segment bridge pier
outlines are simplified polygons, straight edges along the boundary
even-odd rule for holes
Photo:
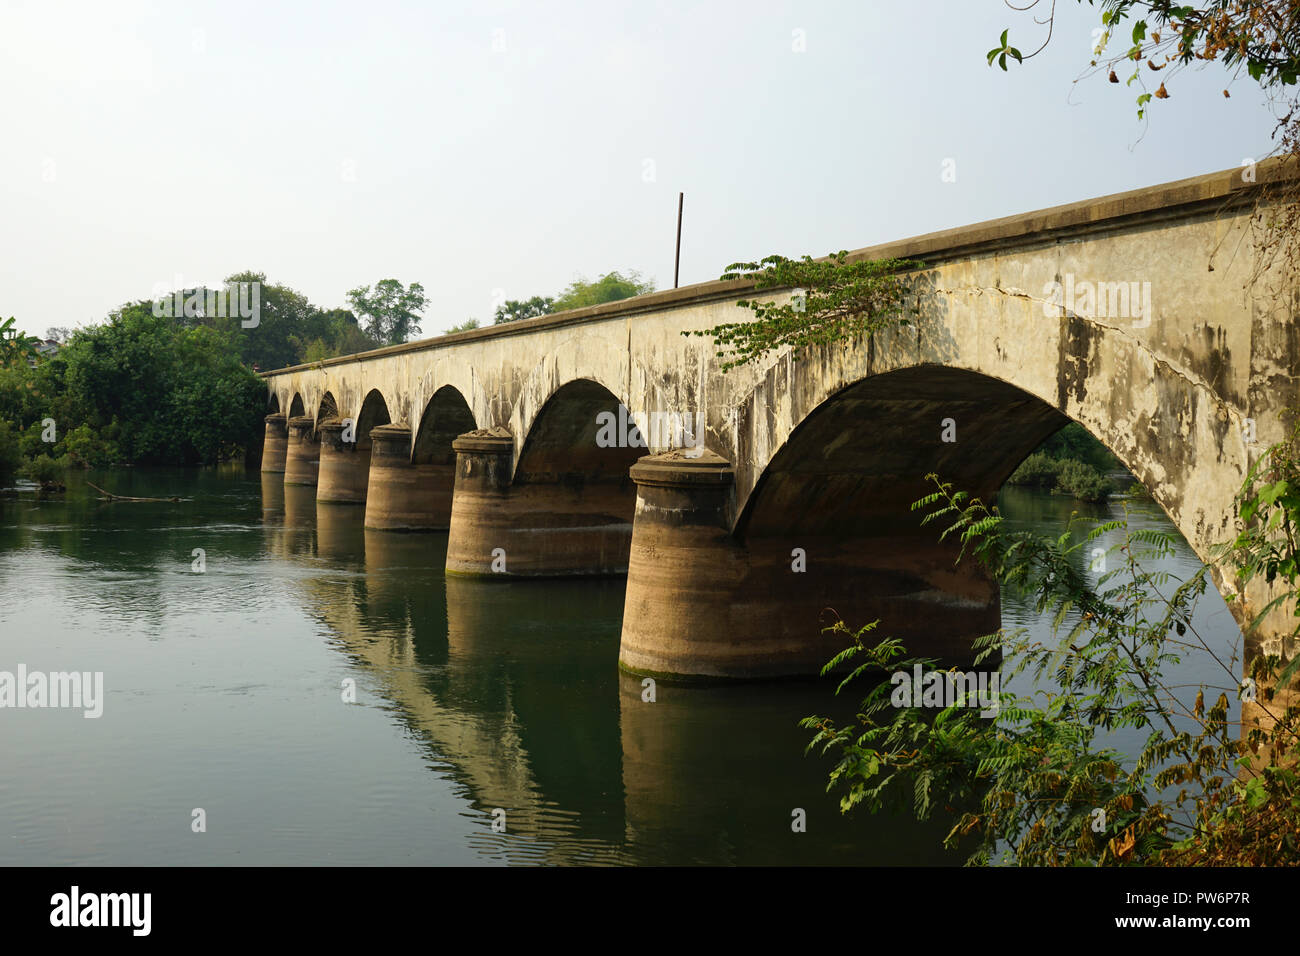
[[[285,472],[288,434],[286,414],[275,413],[265,417],[265,431],[261,470],[265,473],[281,473]]]
[[[853,630],[880,618],[878,637],[898,637],[912,654],[939,658],[945,666],[971,663],[973,640],[1000,628],[999,588],[972,561],[953,568],[954,552],[922,535],[897,535],[845,540],[824,536],[755,537],[743,542],[729,531],[735,475],[728,461],[707,452],[695,459],[673,452],[641,459],[630,469],[638,494],[631,546],[619,665],[632,672],[672,678],[770,678],[814,675],[846,642],[821,631],[840,616]]]
[[[288,420],[288,434],[284,475],[284,484],[289,485],[316,485],[318,481],[320,446],[315,434],[314,421],[310,416],[298,416]]]
[[[370,455],[370,449],[361,447],[361,443],[355,440],[344,441],[345,425],[339,418],[320,423],[319,430],[319,464],[317,502],[352,504],[366,502]]]
[[[454,493],[452,499],[446,569],[451,574],[554,577],[626,573],[632,526],[627,520],[631,489],[624,483],[571,480],[513,482],[512,477],[514,442],[508,430],[499,427],[462,434],[452,443],[456,456]]]
[[[414,464],[411,459],[411,430],[405,426],[389,424],[372,428],[368,490],[366,494],[365,527],[378,530],[428,531],[449,529],[455,464]]]

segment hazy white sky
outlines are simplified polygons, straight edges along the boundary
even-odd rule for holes
[[[671,286],[677,192],[686,192],[681,284],[714,279],[732,261],[774,253],[819,255],[1232,167],[1269,151],[1273,120],[1253,81],[1231,84],[1221,65],[1183,73],[1144,129],[1135,118],[1134,90],[1096,78],[1072,83],[1088,61],[1099,10],[1059,0],[1056,32],[1046,52],[1005,74],[983,59],[1004,26],[1025,53],[1037,45],[1043,29],[997,0],[814,0],[512,2],[331,3],[0,0],[0,313],[30,333],[96,322],[124,301],[150,297],[156,285],[215,283],[236,270],[257,269],[327,307],[344,305],[347,289],[388,277],[423,283],[431,301],[422,328],[427,337],[471,316],[489,322],[496,298],[554,294],[576,277],[635,268],[662,288]],[[941,180],[946,158],[955,161],[956,182]]]

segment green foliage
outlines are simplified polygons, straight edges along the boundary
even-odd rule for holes
[[[1128,484],[1124,491],[1125,496],[1132,498],[1140,498],[1151,499],[1151,493],[1141,482],[1133,481]]]
[[[1036,451],[1026,458],[1007,480],[1009,484],[1039,487],[1087,501],[1101,501],[1114,492],[1114,484],[1101,471],[1121,467],[1114,455],[1077,423],[1071,422],[1042,443]]]
[[[1106,477],[1098,473],[1092,466],[1080,461],[1069,459],[1063,461],[1057,478],[1056,489],[1058,493],[1065,494],[1084,501],[1093,502],[1105,500],[1113,491],[1112,482]]]
[[[194,464],[219,461],[261,444],[266,385],[252,370],[277,368],[371,349],[382,343],[367,334],[349,309],[320,310],[292,288],[266,282],[266,274],[248,271],[228,276],[226,284],[258,283],[255,301],[250,288],[245,304],[258,306],[255,316],[240,315],[238,298],[224,309],[208,310],[205,290],[187,290],[177,311],[175,297],[129,303],[110,314],[105,323],[77,330],[51,329],[67,342],[60,351],[31,365],[26,361],[0,362],[0,419],[10,424],[12,442],[26,460],[48,455],[79,467],[103,467],[116,463]],[[424,304],[418,283],[405,290],[394,280],[383,280],[372,295],[367,288],[354,290],[386,335],[418,330],[405,311]],[[60,440],[53,444],[43,441],[44,420],[54,420]]]
[[[445,334],[452,334],[471,330],[479,328],[479,320],[475,318],[470,318],[459,324],[454,325],[447,329]]]
[[[209,328],[226,334],[241,361],[255,370],[271,370],[342,355],[359,353],[387,344],[387,339],[376,338],[360,327],[356,316],[351,310],[340,308],[322,310],[311,303],[304,295],[282,284],[268,283],[263,272],[246,271],[227,276],[225,289],[243,283],[257,283],[256,317],[239,315],[234,302],[228,305],[224,315],[206,314],[204,305],[193,315],[177,314],[174,298],[165,297],[157,303],[164,317],[184,328]],[[385,297],[392,289],[381,282],[368,300],[376,309],[392,305]],[[190,311],[189,298],[202,303],[208,290],[188,290],[182,306]],[[377,319],[385,328],[401,318],[386,313]],[[254,305],[251,289],[242,304]],[[369,292],[364,288],[353,292]]]
[[[120,431],[106,440],[123,460],[140,463],[209,463],[229,457],[260,438],[265,383],[240,363],[233,333],[202,325],[184,326],[169,318],[152,315],[152,303],[140,302],[113,313],[106,324],[79,331],[58,356],[61,371],[53,393],[27,405],[25,424],[52,416],[64,431],[87,425],[92,435],[104,435],[116,421]],[[101,460],[110,449],[85,446],[86,458],[79,460]]]
[[[1070,422],[1044,441],[1037,449],[1057,459],[1074,459],[1090,465],[1098,471],[1102,472],[1114,470],[1123,466],[1117,457],[1081,425],[1076,422]]]
[[[113,438],[121,429],[115,418],[109,425],[96,434],[87,423],[83,423],[72,430],[61,440],[66,457],[70,463],[83,468],[108,468],[124,459]]]
[[[350,310],[337,308],[323,311],[315,310],[305,319],[301,334],[291,338],[295,341],[308,343],[300,351],[299,362],[307,363],[344,355],[356,354],[374,349],[382,344],[360,327],[356,315]]]
[[[632,270],[625,276],[617,271],[610,272],[591,282],[581,278],[570,283],[562,293],[550,303],[549,312],[558,312],[597,305],[628,298],[655,291],[653,282],[641,278],[638,272]]]
[[[46,452],[50,444],[43,441],[43,433],[44,429],[41,421],[33,421],[20,436],[19,443],[20,451],[25,459],[32,459]]]
[[[320,310],[292,288],[266,282],[265,273],[247,271],[228,276],[226,284],[258,283],[255,301],[250,288],[245,304],[258,306],[255,316],[240,315],[238,299],[222,309],[209,310],[205,290],[187,290],[177,311],[175,297],[129,303],[110,314],[105,323],[76,330],[50,329],[50,335],[67,340],[60,352],[30,364],[20,337],[0,335],[0,422],[5,422],[5,449],[15,449],[19,457],[8,469],[10,478],[22,459],[34,461],[46,456],[79,467],[104,467],[117,463],[191,464],[216,462],[261,444],[266,385],[252,370],[276,368],[369,350],[385,342],[370,336],[349,309]],[[391,338],[419,331],[412,313],[425,305],[421,287],[383,279],[372,292],[365,286],[351,295],[365,307],[372,327]],[[54,421],[59,441],[44,442],[45,420]],[[13,319],[0,325],[0,332],[12,329]]]
[[[719,347],[717,354],[724,372],[787,346],[797,350],[835,342],[849,348],[861,337],[889,327],[909,325],[903,302],[910,289],[904,271],[921,268],[924,264],[910,260],[866,260],[848,263],[846,250],[818,261],[807,255],[796,261],[774,254],[757,263],[733,263],[721,279],[752,281],[756,290],[796,290],[790,301],[740,300],[737,305],[751,310],[756,318],[751,321],[725,323],[707,330],[682,333],[712,336]]]
[[[65,458],[54,458],[45,452],[25,462],[19,472],[22,476],[38,484],[44,492],[64,490],[67,462]]]
[[[36,339],[16,329],[15,318],[11,317],[0,322],[0,368],[20,364],[25,364],[36,356]]]
[[[613,271],[594,281],[578,279],[570,283],[558,298],[536,296],[523,300],[509,300],[498,306],[494,314],[494,325],[513,322],[562,311],[586,307],[624,299],[654,291],[653,282],[642,279],[636,271],[629,271],[626,276],[619,272]],[[448,333],[479,327],[476,319],[448,329]]]
[[[554,299],[549,297],[535,296],[525,301],[509,300],[497,307],[494,316],[494,323],[499,324],[531,318],[551,313],[554,309]]]
[[[325,341],[319,337],[311,341],[307,346],[302,356],[302,363],[307,364],[319,362],[327,358],[333,357],[333,352]]]
[[[365,332],[378,343],[391,345],[399,344],[420,333],[420,313],[427,307],[428,300],[420,283],[411,283],[408,288],[396,279],[379,280],[372,291],[368,285],[349,291],[348,300],[354,310],[365,322]]]
[[[1004,30],[999,41],[999,46],[992,49],[986,54],[990,67],[996,58],[1001,69],[1005,72],[1007,68],[1006,62],[1009,55],[1018,62],[1022,62],[1023,58],[1019,50],[1008,45],[1008,30]]]
[[[996,719],[982,719],[974,709],[954,705],[933,716],[915,707],[892,706],[882,682],[868,690],[855,722],[842,726],[827,717],[809,716],[801,725],[815,733],[808,748],[839,755],[827,789],[842,789],[841,808],[879,810],[896,782],[911,785],[914,813],[923,820],[944,807],[955,817],[945,845],[974,841],[969,863],[1015,862],[1024,865],[1105,865],[1215,863],[1266,865],[1300,862],[1300,704],[1269,712],[1275,724],[1246,732],[1228,721],[1229,695],[1241,695],[1235,657],[1223,660],[1192,625],[1195,602],[1206,590],[1209,571],[1204,565],[1181,582],[1147,564],[1172,552],[1174,534],[1150,529],[1129,530],[1127,517],[1082,531],[1074,520],[1058,538],[1005,530],[1002,515],[931,475],[936,490],[912,506],[926,512],[922,524],[944,523],[940,540],[956,539],[962,559],[976,559],[1002,585],[1032,596],[1038,613],[1052,615],[1053,641],[1040,644],[1024,630],[1000,631],[977,640],[978,667],[1002,647],[1006,652],[1002,682],[1031,686],[1028,696],[1001,690]],[[1257,488],[1248,478],[1237,499],[1254,530],[1237,537],[1233,551],[1244,580],[1273,570],[1294,601],[1294,546],[1284,527],[1300,500],[1287,501],[1296,458],[1274,454],[1275,479]],[[838,690],[864,677],[932,662],[910,658],[897,640],[867,641],[877,621],[853,633],[842,620],[830,629],[850,639],[826,668],[855,665]],[[1204,655],[1222,674],[1223,686],[1201,687],[1192,704],[1164,675],[1187,651]],[[1122,531],[1114,568],[1092,581],[1080,558],[1101,534]],[[1104,745],[1099,734],[1118,728],[1137,730],[1146,741],[1135,759]],[[1247,673],[1284,684],[1276,657],[1248,662]],[[1259,768],[1247,758],[1264,746],[1286,758]],[[1061,690],[1038,689],[1046,676]]]
[[[298,363],[302,347],[299,337],[318,311],[304,296],[289,287],[267,282],[265,273],[246,271],[227,276],[226,284],[258,283],[258,306],[257,325],[245,328],[243,319],[234,307],[227,306],[226,315],[173,316],[167,320],[181,327],[191,328],[204,327],[225,334],[235,353],[247,366],[269,370]]]
[[[1042,451],[1036,451],[1026,458],[1007,480],[1009,484],[1051,489],[1055,488],[1064,462]]]
[[[19,445],[19,436],[8,421],[0,418],[0,488],[9,486],[21,465],[23,460]]]

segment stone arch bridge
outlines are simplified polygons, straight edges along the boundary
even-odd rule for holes
[[[1283,411],[1296,402],[1300,352],[1294,320],[1294,291],[1261,261],[1253,215],[1261,186],[1234,170],[858,250],[854,258],[906,257],[925,261],[917,322],[849,346],[825,346],[721,373],[711,338],[683,335],[751,315],[735,303],[749,293],[742,282],[713,282],[271,372],[263,467],[289,484],[315,485],[318,507],[363,506],[368,528],[448,531],[447,572],[490,575],[628,574],[620,661],[630,671],[681,677],[768,677],[816,672],[829,655],[820,627],[826,607],[856,625],[876,618],[915,653],[968,661],[971,640],[1000,626],[998,588],[919,523],[909,504],[925,492],[930,471],[988,501],[1027,454],[1070,419],[1079,422],[1111,449],[1147,488],[1203,559],[1235,528],[1233,498],[1250,463],[1285,432]],[[1241,623],[1259,596],[1231,604]],[[1225,595],[1233,584],[1215,573]]]

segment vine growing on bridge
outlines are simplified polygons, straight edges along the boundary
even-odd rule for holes
[[[882,329],[909,324],[906,300],[911,290],[910,273],[925,266],[920,261],[896,259],[848,261],[848,252],[842,250],[818,261],[805,255],[798,261],[774,254],[756,262],[732,263],[720,278],[724,280],[749,280],[756,290],[794,290],[789,302],[743,299],[736,304],[755,313],[755,320],[724,323],[708,330],[686,331],[682,335],[712,336],[719,347],[717,354],[723,372],[763,357],[766,353],[788,347],[798,350],[829,343],[842,343],[846,348],[860,338]]]

